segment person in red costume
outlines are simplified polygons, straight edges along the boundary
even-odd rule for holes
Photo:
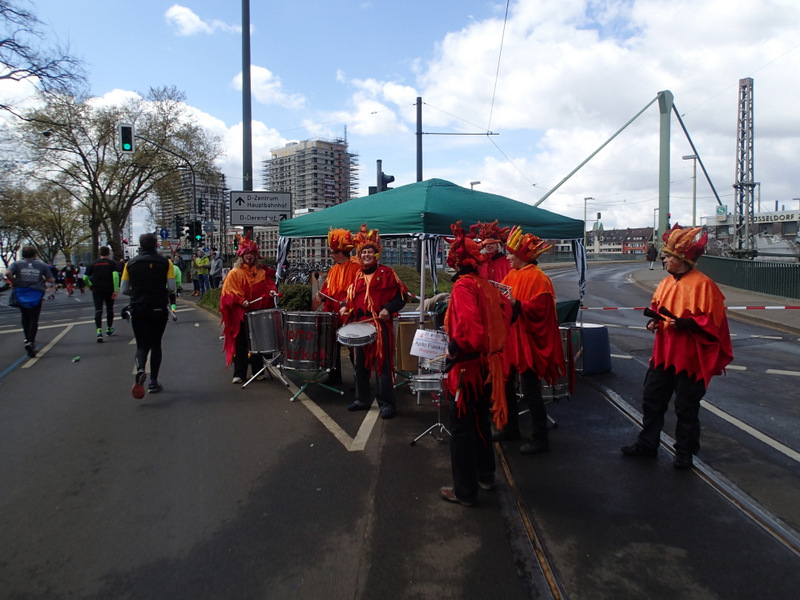
[[[347,290],[354,280],[361,267],[360,261],[351,255],[354,245],[350,230],[330,228],[328,235],[328,244],[330,251],[330,255],[334,263],[328,273],[322,286],[312,300],[312,309],[335,313],[338,317],[342,303],[346,300]],[[341,384],[341,349],[336,353],[335,366],[331,370],[325,383],[329,385],[336,385]],[[336,325],[337,329],[343,324],[339,316],[339,321]]]
[[[234,368],[232,383],[242,383],[247,376],[248,363],[255,374],[261,367],[263,362],[258,355],[249,356],[249,330],[246,318],[246,312],[274,307],[274,299],[278,294],[275,282],[275,271],[261,264],[258,245],[247,237],[239,237],[238,258],[224,280],[220,298],[220,310],[224,327],[224,350],[226,357],[226,367],[233,363]]]
[[[506,244],[512,269],[501,283],[510,287],[510,299],[513,311],[512,323],[503,353],[504,364],[507,372],[506,395],[509,404],[507,425],[493,436],[495,440],[520,439],[519,411],[515,404],[515,387],[518,375],[521,397],[529,405],[532,421],[532,439],[519,447],[522,454],[534,454],[549,451],[549,439],[547,427],[547,414],[541,392],[540,378],[553,385],[566,371],[564,355],[559,329],[554,290],[550,279],[538,266],[536,259],[551,247],[535,235],[523,232],[517,225],[510,231]]]
[[[682,228],[677,224],[664,235],[665,245],[662,250],[668,276],[663,279],[654,293],[648,314],[652,317],[646,328],[655,333],[654,346],[643,388],[643,428],[635,443],[621,448],[624,455],[655,457],[660,443],[660,436],[671,395],[675,393],[676,432],[674,468],[689,469],[693,464],[693,457],[699,450],[700,427],[699,418],[700,403],[712,377],[721,374],[734,357],[725,310],[723,294],[712,280],[694,268],[699,257],[703,254],[708,237],[706,232],[695,242],[695,238],[702,228]]]
[[[339,312],[348,323],[364,321],[372,323],[376,329],[377,337],[375,343],[354,348],[354,365],[356,384],[355,401],[347,407],[349,411],[368,410],[372,403],[369,387],[370,373],[375,371],[377,378],[377,396],[381,417],[385,419],[392,419],[396,412],[394,393],[394,370],[392,350],[394,346],[393,315],[402,309],[407,300],[407,288],[391,268],[378,264],[381,248],[379,230],[368,230],[365,223],[354,237],[356,249],[362,266],[355,280],[348,290],[345,304]]]
[[[490,413],[501,428],[507,417],[502,360],[500,353],[506,341],[511,317],[511,305],[489,281],[477,274],[480,263],[487,258],[471,235],[464,232],[460,221],[450,226],[455,238],[446,240],[450,243],[447,264],[456,271],[453,279],[454,283],[445,317],[445,327],[448,337],[448,350],[446,356],[448,368],[445,386],[450,403],[450,448],[453,485],[440,488],[440,496],[446,500],[469,506],[474,505],[479,489],[492,489],[495,484],[495,457],[491,442]]]
[[[485,255],[485,259],[478,267],[478,274],[490,281],[500,283],[511,270],[510,264],[506,256],[501,250],[508,238],[509,227],[499,228],[497,219],[490,223],[478,223],[476,238],[480,239],[481,252]]]

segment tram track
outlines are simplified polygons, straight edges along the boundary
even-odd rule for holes
[[[693,470],[705,483],[765,532],[793,553],[796,557],[800,557],[800,533],[785,523],[733,483],[699,459],[695,457]],[[641,413],[608,387],[583,378],[585,382],[605,397],[613,407],[634,423],[641,427],[642,423]],[[662,432],[662,438],[661,445],[665,450],[674,455],[673,445],[675,441],[667,434]]]

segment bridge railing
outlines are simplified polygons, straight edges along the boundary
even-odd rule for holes
[[[710,256],[704,256],[698,261],[697,268],[707,275],[717,283],[751,291],[777,296],[796,299],[800,299],[800,263],[789,263],[756,261]]]

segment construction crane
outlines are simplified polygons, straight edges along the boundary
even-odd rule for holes
[[[734,225],[734,237],[731,252],[741,258],[753,258],[756,254],[753,237],[749,229],[754,222],[754,189],[756,185],[754,178],[753,92],[753,79],[749,78],[739,79],[737,144],[736,153],[736,179],[733,186],[735,190]]]

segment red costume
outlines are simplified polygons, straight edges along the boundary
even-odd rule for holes
[[[497,252],[487,257],[485,261],[478,266],[478,274],[488,280],[500,283],[507,274],[511,271],[511,267],[506,256],[501,252]],[[482,253],[487,253],[486,246],[493,244],[504,245],[507,239],[510,227],[499,228],[497,219],[490,223],[483,223],[479,222],[477,225],[477,238],[481,240],[480,244],[482,249]]]

